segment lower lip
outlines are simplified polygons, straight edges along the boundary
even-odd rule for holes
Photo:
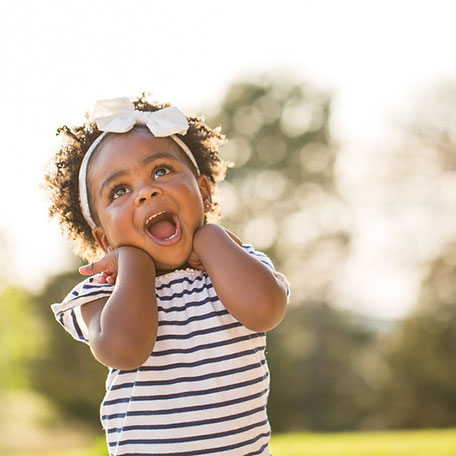
[[[151,235],[151,233],[147,230],[146,229],[146,234],[156,243],[163,246],[171,246],[177,243],[181,240],[182,236],[182,231],[180,223],[178,217],[175,215],[172,216],[176,229],[176,230],[174,234],[168,238],[163,239],[159,239]]]

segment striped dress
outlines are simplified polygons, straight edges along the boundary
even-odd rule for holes
[[[106,394],[101,406],[101,421],[106,433],[110,456],[131,455],[190,456],[209,455],[237,456],[269,455],[270,429],[266,409],[269,386],[269,373],[265,356],[266,333],[250,331],[230,314],[219,299],[210,278],[205,272],[189,269],[176,271],[156,277],[156,294],[158,309],[158,333],[153,352],[145,363],[137,369],[129,371],[110,369],[106,383]],[[81,314],[81,306],[95,299],[111,296],[113,285],[98,283],[98,276],[94,276],[77,285],[61,303],[52,305],[56,318],[75,339],[88,343],[88,331]],[[241,246],[272,269],[278,277],[287,283],[283,275],[276,273],[270,259],[247,244]]]

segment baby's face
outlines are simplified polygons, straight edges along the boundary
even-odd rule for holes
[[[166,271],[176,269],[184,264],[192,252],[194,232],[204,223],[204,199],[210,199],[210,189],[207,179],[203,176],[196,178],[186,161],[184,154],[171,138],[156,138],[146,130],[135,129],[128,133],[107,137],[100,145],[89,165],[88,186],[91,197],[93,212],[97,214],[100,226],[93,230],[94,237],[104,250],[125,245],[136,246],[148,252],[154,260],[158,270]]]

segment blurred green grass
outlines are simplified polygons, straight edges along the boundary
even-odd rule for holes
[[[319,433],[299,433],[281,434],[273,436],[271,443],[272,456],[406,456],[410,455],[417,456],[456,456],[456,429],[446,429],[444,430],[396,431],[386,432],[359,432],[323,434]],[[104,439],[98,438],[91,448],[39,453],[0,453],[0,456],[30,456],[34,455],[47,456],[107,456],[106,448]]]
[[[271,443],[271,451],[274,456],[402,456],[410,455],[417,456],[456,456],[456,429],[446,429],[444,430],[396,431],[384,432],[357,432],[324,434],[318,433],[306,433],[286,434],[273,436]]]

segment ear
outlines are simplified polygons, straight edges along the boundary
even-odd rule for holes
[[[97,228],[92,229],[92,235],[95,240],[100,248],[106,253],[108,253],[110,246],[110,244],[104,231],[102,227],[100,226],[95,227]]]
[[[201,196],[203,201],[204,207],[205,212],[206,212],[211,208],[212,204],[212,199],[211,188],[210,183],[208,179],[205,175],[202,175],[197,177],[198,186],[200,191]]]

